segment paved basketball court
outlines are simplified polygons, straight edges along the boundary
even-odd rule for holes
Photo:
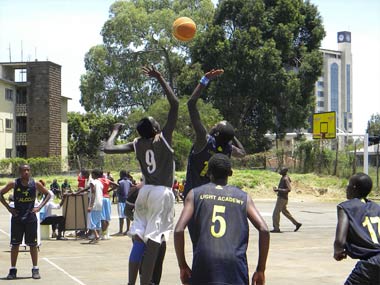
[[[271,244],[266,273],[267,285],[299,285],[342,284],[345,279],[352,269],[356,261],[348,259],[338,263],[332,258],[333,252],[333,244],[336,222],[336,204],[296,200],[292,199],[289,205],[289,209],[296,219],[304,224],[298,233],[294,233],[292,224],[282,216],[281,221],[281,228],[285,233],[271,234]],[[79,284],[83,285],[106,284],[127,284],[128,258],[131,246],[131,240],[126,236],[114,237],[110,240],[102,241],[94,245],[89,244],[86,240],[76,240],[72,238],[66,241],[58,241],[54,240],[42,241],[39,258],[40,273],[42,277],[40,281],[31,279],[31,259],[28,251],[20,251],[17,267],[18,271],[18,280],[5,281],[10,262],[9,243],[9,215],[5,208],[0,204],[0,283],[19,284]],[[161,285],[175,285],[180,284],[179,273],[174,250],[173,239],[171,239],[168,244]],[[248,255],[250,274],[251,276],[256,266],[257,258],[257,231],[251,226]],[[256,200],[256,205],[264,217],[269,227],[271,228],[271,214],[276,200]],[[113,204],[113,220],[111,221],[110,232],[114,233],[118,231],[118,221],[116,208]],[[187,234],[186,247],[188,261],[191,261],[191,246]],[[176,218],[178,218],[182,208],[182,204],[176,204]]]

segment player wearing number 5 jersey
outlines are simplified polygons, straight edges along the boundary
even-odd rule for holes
[[[191,190],[186,198],[184,207],[175,229],[174,238],[175,249],[180,270],[180,278],[183,284],[203,285],[207,284],[220,285],[236,285],[249,284],[248,269],[246,254],[248,244],[249,232],[247,217],[259,232],[259,257],[257,269],[252,278],[252,284],[261,285],[265,283],[265,278],[264,274],[269,247],[269,234],[268,227],[256,208],[252,200],[247,193],[236,187],[227,185],[227,178],[232,174],[230,158],[223,154],[216,154],[209,160],[208,169],[211,182]],[[184,252],[184,229],[192,218],[193,222],[193,246],[194,250],[192,268],[187,265]]]
[[[346,193],[348,200],[338,205],[338,221],[334,246],[334,258],[338,261],[340,261],[348,256],[355,259],[360,259],[346,281],[345,285],[361,284],[376,285],[380,284],[380,206],[374,202],[367,199],[367,196],[370,192],[372,188],[372,180],[367,174],[359,173],[352,176],[347,187]]]
[[[171,146],[172,134],[174,130],[178,116],[178,100],[168,83],[164,80],[160,73],[152,67],[144,67],[143,71],[146,75],[157,79],[165,91],[170,107],[166,123],[161,132],[160,125],[151,117],[147,117],[140,120],[137,125],[137,131],[140,136],[130,143],[119,145],[115,145],[114,141],[122,125],[116,124],[111,135],[106,144],[104,149],[105,153],[122,153],[135,151],[143,175],[144,185],[139,191],[135,204],[134,221],[128,233],[133,239],[133,245],[129,260],[129,284],[135,284],[139,268],[141,263],[141,267],[140,284],[159,283],[159,280],[152,280],[153,272],[156,260],[163,260],[163,256],[158,257],[160,250],[160,245],[168,239],[169,234],[173,227],[174,211],[174,196],[171,190],[174,174],[174,158]],[[157,268],[160,268],[161,264],[156,264]]]

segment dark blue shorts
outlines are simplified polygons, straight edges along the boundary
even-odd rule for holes
[[[347,285],[380,285],[380,254],[372,257],[366,260],[361,260],[356,263],[355,267],[349,276],[344,284]]]
[[[20,245],[22,242],[24,234],[25,236],[25,244],[29,246],[37,246],[37,219],[36,221],[30,222],[25,223],[17,221],[12,221],[11,224],[11,244],[14,245]]]

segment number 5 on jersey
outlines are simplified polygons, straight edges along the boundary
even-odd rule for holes
[[[225,206],[215,205],[214,205],[212,217],[212,223],[213,223],[210,229],[212,237],[219,238],[223,237],[226,231],[226,222],[222,214],[226,213],[225,212]],[[217,232],[216,229],[216,222],[218,222],[219,226],[219,230]]]

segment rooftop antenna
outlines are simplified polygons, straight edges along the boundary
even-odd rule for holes
[[[9,49],[8,47],[9,53],[9,62],[12,62],[11,57],[11,45],[9,42]]]
[[[21,62],[23,62],[23,43],[21,39]]]

